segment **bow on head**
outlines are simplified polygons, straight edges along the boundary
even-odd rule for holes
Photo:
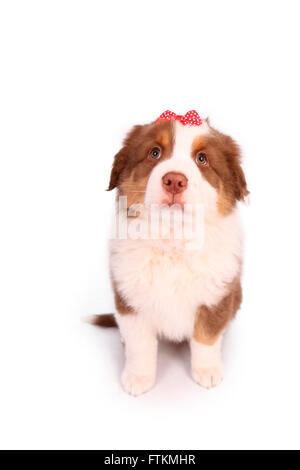
[[[195,110],[188,111],[185,115],[177,115],[174,112],[167,110],[159,116],[159,118],[155,121],[158,122],[162,120],[176,120],[180,121],[183,125],[187,125],[199,126],[202,124],[202,120],[198,114]]]

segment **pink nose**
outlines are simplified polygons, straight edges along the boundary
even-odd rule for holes
[[[182,173],[170,172],[169,172],[162,177],[162,185],[164,189],[168,192],[172,194],[177,194],[182,192],[186,189],[188,185],[188,181],[186,177]]]

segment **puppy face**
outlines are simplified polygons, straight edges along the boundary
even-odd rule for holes
[[[200,126],[184,125],[177,121],[160,121],[142,126],[135,126],[125,139],[123,147],[115,157],[108,190],[118,187],[119,195],[127,196],[127,203],[129,208],[132,204],[145,204],[147,208],[153,204],[178,204],[182,207],[186,204],[202,204],[206,212],[224,215],[230,213],[238,200],[243,200],[248,194],[245,178],[240,163],[240,157],[239,148],[231,138],[213,129],[206,121]]]

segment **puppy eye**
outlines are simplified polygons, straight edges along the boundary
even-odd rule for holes
[[[206,155],[204,152],[199,152],[196,156],[196,161],[197,165],[202,166],[206,165],[208,163]]]
[[[154,149],[153,147],[149,153],[149,157],[152,159],[157,160],[161,157],[161,149],[158,147],[154,147]]]

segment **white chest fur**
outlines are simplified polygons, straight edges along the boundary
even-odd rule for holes
[[[204,305],[216,305],[226,293],[228,283],[232,281],[240,270],[241,256],[241,232],[237,213],[233,211],[231,215],[214,220],[212,224],[206,223],[203,245],[201,249],[194,250],[186,247],[186,241],[156,240],[112,240],[111,245],[111,272],[119,292],[129,305],[159,334],[174,340],[181,340],[192,335],[197,307]]]

